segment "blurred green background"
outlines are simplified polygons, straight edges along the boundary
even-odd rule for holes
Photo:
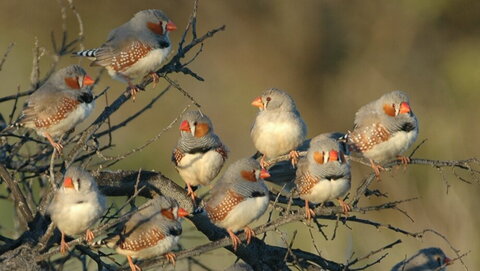
[[[337,1],[272,1],[227,1],[212,0],[200,2],[198,17],[199,34],[226,23],[227,29],[205,43],[204,51],[190,67],[206,80],[199,82],[188,76],[178,74],[170,75],[194,96],[214,123],[216,132],[231,149],[228,163],[255,152],[248,133],[257,111],[249,103],[266,88],[276,87],[286,90],[292,95],[309,129],[308,137],[331,131],[345,131],[352,128],[354,114],[359,107],[389,91],[400,89],[409,93],[412,107],[420,122],[419,141],[428,138],[415,157],[445,160],[463,159],[479,155],[480,148],[475,138],[480,132],[478,124],[480,93],[480,2],[467,0]],[[394,210],[357,215],[414,232],[432,228],[445,235],[454,247],[471,253],[463,259],[470,270],[480,270],[480,217],[477,205],[480,188],[477,181],[470,185],[457,180],[448,168],[441,171],[428,166],[413,166],[382,175],[382,181],[371,186],[389,194],[389,199],[361,200],[361,205],[372,204],[415,197],[420,199],[400,206],[414,221]],[[36,36],[47,51],[42,60],[42,72],[46,72],[51,62],[50,32],[60,35],[62,21],[59,7],[64,1],[26,0],[22,1],[0,1],[0,55],[12,41],[15,45],[0,74],[1,85],[0,96],[15,94],[18,85],[24,90],[28,89],[32,62],[32,47]],[[361,225],[350,224],[351,230],[341,226],[334,241],[325,241],[319,233],[314,236],[323,257],[345,263],[350,256],[359,257],[400,238],[405,242],[388,251],[390,255],[369,270],[388,270],[394,264],[424,247],[439,246],[452,258],[455,254],[440,237],[429,234],[418,240],[385,230]],[[86,49],[100,46],[111,29],[127,21],[137,11],[149,8],[163,9],[179,28],[170,35],[175,49],[192,10],[192,1],[175,0],[153,1],[106,0],[98,1],[83,0],[75,3],[83,21]],[[108,155],[120,154],[140,145],[160,131],[190,102],[173,88],[150,110],[139,119],[114,134],[115,147]],[[175,126],[147,149],[116,164],[113,168],[158,170],[182,184],[170,161],[170,154],[180,133]],[[138,110],[166,85],[163,81],[155,88],[140,93],[135,103],[129,102],[111,118],[113,125]],[[235,258],[225,250],[216,250],[196,259],[213,270],[220,270],[234,262]],[[315,252],[306,225],[297,223],[282,228],[290,241],[294,229],[300,229],[293,247]],[[206,242],[206,238],[192,231],[192,225],[186,220],[182,245],[187,248]],[[126,86],[104,75],[96,91],[111,85],[109,96],[110,103]],[[88,66],[90,61],[64,56],[60,66],[77,63],[85,67],[90,74],[96,76],[100,68]],[[353,168],[353,189],[371,169],[354,163]],[[70,10],[67,24],[71,39],[78,33],[78,26]],[[1,223],[3,233],[14,237],[12,223],[4,218]],[[286,245],[278,233],[269,233],[267,239],[271,244]],[[91,122],[103,109],[105,102],[103,98],[98,101],[96,110],[82,127]],[[2,199],[0,208],[1,214],[12,214],[11,205]],[[7,117],[13,103],[0,103],[0,113]],[[331,238],[333,223],[320,221],[330,226],[324,230]],[[457,261],[449,270],[465,270]],[[175,270],[186,269],[185,263],[180,262]]]

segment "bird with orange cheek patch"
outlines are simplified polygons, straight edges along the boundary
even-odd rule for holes
[[[439,248],[433,247],[425,248],[420,250],[415,254],[408,259],[404,259],[393,267],[390,271],[445,271],[447,268],[447,266],[453,264],[453,260],[447,257],[443,251]]]
[[[105,67],[112,78],[128,83],[134,101],[139,88],[131,82],[137,78],[149,75],[153,77],[154,83],[158,82],[159,78],[155,71],[159,70],[171,51],[171,44],[168,33],[177,29],[176,25],[160,10],[151,9],[149,10],[143,10],[137,13],[126,23],[111,31],[106,41],[101,47],[73,53],[77,56],[87,57],[93,60],[92,65],[96,65]]]
[[[295,165],[298,160],[299,155],[296,149],[304,140],[307,132],[306,126],[297,109],[294,101],[287,93],[279,89],[271,88],[262,93],[262,95],[253,101],[252,105],[258,107],[260,110],[257,115],[251,131],[251,137],[256,148],[263,155],[260,162],[263,168],[266,166],[265,160],[268,158],[274,158],[285,154],[290,153],[292,164]]]
[[[104,245],[115,250],[120,254],[127,256],[128,261],[131,271],[137,271],[141,270],[139,266],[133,263],[133,259],[137,258],[144,259],[164,254],[163,255],[174,265],[176,260],[175,254],[171,252],[177,245],[182,231],[182,227],[180,221],[181,218],[189,215],[189,213],[178,205],[177,201],[171,198],[163,196],[159,196],[148,202],[145,208],[141,209],[133,215],[130,218],[120,229],[120,231],[112,234],[106,238],[94,244],[96,246],[100,246]]]
[[[12,129],[16,127],[24,127],[33,129],[41,136],[45,137],[59,154],[64,147],[53,139],[58,137],[75,127],[89,116],[93,109],[95,104],[91,90],[91,86],[94,82],[79,65],[71,65],[56,72],[38,89],[28,97],[26,105],[17,121],[5,130]]]
[[[233,249],[236,250],[241,241],[235,233],[243,228],[247,237],[247,244],[249,244],[255,233],[248,225],[265,213],[268,206],[269,200],[269,191],[262,179],[269,177],[268,171],[261,169],[260,164],[256,160],[249,158],[245,158],[237,161],[230,165],[223,176],[215,185],[211,191],[210,197],[205,203],[205,209],[209,218],[214,224],[227,230],[232,242]]]
[[[337,199],[344,213],[348,213],[351,209],[349,205],[343,201],[341,197],[345,195],[349,190],[351,186],[351,179],[350,166],[344,155],[346,150],[344,143],[339,141],[338,133],[333,133],[329,134],[322,134],[312,139],[306,156],[302,157],[299,161],[295,181],[296,186],[299,196],[305,200],[305,214],[308,221],[314,213],[309,207],[309,202],[316,203],[321,203],[335,199]]]
[[[69,249],[68,245],[65,241],[65,235],[77,235],[86,231],[85,235],[85,239],[89,242],[94,239],[94,234],[89,229],[102,215],[105,211],[105,198],[99,191],[95,180],[89,172],[77,167],[70,167],[66,172],[64,176],[64,181],[62,187],[57,190],[51,203],[49,206],[48,211],[53,222],[61,232],[61,244],[60,249],[61,253],[65,253]]]
[[[195,195],[194,188],[199,185],[208,185],[218,174],[228,156],[228,149],[214,132],[212,123],[208,117],[199,111],[189,111],[184,114],[180,126],[180,137],[172,154],[172,161],[180,175],[187,185],[188,193],[195,201]]]
[[[409,157],[401,156],[415,141],[419,132],[418,121],[410,106],[409,100],[406,94],[400,91],[394,91],[384,95],[378,99],[360,108],[355,116],[354,129],[346,135],[346,140],[352,155],[357,156],[364,157],[370,160],[371,165],[378,177],[382,168],[379,164],[397,157],[405,164],[409,164]]]

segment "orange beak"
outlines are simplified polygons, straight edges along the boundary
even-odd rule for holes
[[[255,98],[252,102],[251,105],[259,108],[263,108],[264,106],[263,102],[262,101],[261,97],[259,97]]]
[[[191,132],[190,127],[188,121],[184,120],[181,124],[180,126],[180,130],[183,131],[187,132]]]
[[[169,21],[166,25],[166,30],[169,31],[173,31],[177,29],[177,26],[171,21]]]
[[[329,161],[337,161],[338,159],[338,152],[334,150],[331,150],[329,153]]]
[[[178,217],[185,217],[189,215],[189,214],[186,210],[182,208],[178,208]]]
[[[68,177],[64,179],[64,183],[63,186],[66,188],[74,188],[73,180],[69,177]]]
[[[95,81],[89,76],[87,75],[86,74],[83,80],[83,84],[84,86],[88,86],[94,84]]]
[[[411,112],[411,109],[408,103],[407,102],[403,102],[400,104],[400,108],[399,112],[400,114],[409,113]]]
[[[267,170],[266,169],[262,169],[260,173],[260,178],[265,179],[270,177],[271,176]]]
[[[453,263],[453,260],[447,257],[445,257],[444,262],[445,265],[449,265]]]

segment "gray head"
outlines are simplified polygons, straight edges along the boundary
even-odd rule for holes
[[[199,138],[207,136],[213,134],[213,125],[210,119],[205,115],[198,111],[187,111],[183,116],[182,121],[180,125],[181,137],[192,137]]]
[[[64,178],[62,188],[64,192],[71,193],[75,193],[80,192],[85,193],[91,191],[98,191],[97,185],[95,180],[93,176],[89,172],[85,170],[75,166],[70,166],[64,174]]]
[[[392,269],[392,271],[427,271],[431,270],[439,271],[443,271],[445,270],[444,266],[451,264],[452,260],[447,257],[443,251],[439,248],[433,247],[422,249],[410,258],[395,265]]]
[[[313,138],[312,139],[306,156],[308,161],[310,172],[315,175],[324,177],[328,175],[345,176],[350,174],[350,167],[348,162],[345,158],[344,144],[338,140],[338,133],[330,133],[326,134],[322,134]]]
[[[296,106],[294,100],[285,92],[281,90],[274,88],[270,88],[263,92],[261,96],[256,98],[251,104],[257,107],[261,110],[270,111],[296,111]]]
[[[160,213],[165,219],[177,221],[180,218],[188,215],[188,213],[185,209],[181,208],[176,200],[172,198],[164,196],[158,196],[150,201],[150,205],[144,209],[143,213],[147,214],[152,212],[155,213]]]
[[[88,76],[83,68],[77,65],[71,65],[66,67],[59,70],[53,74],[47,82],[47,84],[51,84],[60,89],[77,90],[83,90],[81,91],[90,90],[88,86],[92,85],[95,81],[89,76]]]
[[[137,12],[134,16],[129,22],[130,25],[133,29],[141,31],[148,29],[152,34],[162,36],[167,35],[169,31],[176,30],[176,26],[161,10],[153,9],[144,10]]]
[[[254,183],[259,181],[262,179],[269,177],[268,171],[262,169],[258,161],[252,158],[245,158],[238,160],[230,165],[227,169],[222,179],[226,182],[233,182],[237,181],[244,182],[252,182]]]
[[[381,111],[385,116],[394,117],[405,115],[409,115],[413,114],[413,113],[410,107],[408,96],[404,92],[400,91],[395,91],[388,93],[379,98],[376,102],[376,109]]]

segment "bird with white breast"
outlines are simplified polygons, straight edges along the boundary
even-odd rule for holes
[[[271,159],[289,153],[294,166],[298,160],[299,154],[295,149],[304,141],[307,132],[307,128],[296,107],[294,100],[285,92],[279,89],[271,88],[263,92],[261,96],[253,100],[252,105],[258,107],[260,110],[257,115],[251,131],[251,137],[256,149],[263,155],[260,162],[263,168],[266,166],[266,158]]]
[[[184,114],[180,126],[180,137],[172,154],[172,161],[180,175],[187,185],[188,193],[195,201],[195,193],[193,188],[199,185],[208,185],[218,174],[228,156],[228,150],[217,135],[214,133],[212,121],[205,115],[198,111],[189,111]]]
[[[370,160],[371,166],[378,178],[383,167],[379,164],[390,160],[394,158],[398,158],[405,164],[409,163],[409,158],[401,155],[404,152],[414,143],[418,135],[419,128],[417,119],[410,106],[409,98],[403,91],[394,91],[384,95],[378,99],[360,108],[355,116],[354,129],[346,135],[346,140],[352,155],[364,157]]]
[[[241,241],[235,233],[243,228],[246,236],[248,245],[255,233],[248,225],[263,215],[268,206],[269,200],[269,190],[262,179],[269,177],[268,171],[261,168],[259,162],[251,158],[245,158],[237,161],[230,165],[221,179],[219,179],[211,191],[210,197],[205,203],[205,209],[210,220],[216,225],[227,230],[232,242],[233,249],[236,250]]]
[[[89,242],[94,239],[94,233],[88,229],[105,213],[105,197],[99,191],[94,177],[88,172],[78,167],[71,166],[65,173],[62,187],[57,190],[51,203],[48,208],[48,212],[53,222],[61,232],[61,243],[60,250],[63,254],[69,249],[68,245],[65,241],[65,235],[77,235],[84,232],[86,241]]]
[[[151,75],[156,84],[159,78],[155,71],[159,70],[171,51],[172,48],[168,33],[177,29],[176,25],[160,10],[152,9],[139,11],[129,21],[111,31],[105,43],[98,48],[86,50],[73,53],[78,56],[88,57],[93,60],[92,65],[96,65],[105,67],[112,78],[128,83],[132,96],[133,101],[139,89],[132,81],[140,77]]]
[[[17,121],[6,129],[17,127],[24,127],[33,129],[41,136],[45,137],[58,153],[62,153],[63,145],[55,141],[54,139],[73,129],[90,115],[95,105],[94,99],[90,87],[95,81],[87,75],[83,68],[77,65],[72,65],[57,71],[38,89],[29,96],[27,100],[26,105]]]
[[[339,142],[339,133],[331,133],[327,134],[322,134],[312,139],[306,155],[299,160],[295,181],[297,191],[300,197],[305,200],[305,214],[308,221],[314,213],[309,207],[309,202],[318,203],[323,203],[330,200],[337,199],[344,213],[348,213],[351,209],[349,205],[343,201],[342,197],[348,192],[351,186],[351,176],[349,163],[345,158],[346,147],[343,142]]]

